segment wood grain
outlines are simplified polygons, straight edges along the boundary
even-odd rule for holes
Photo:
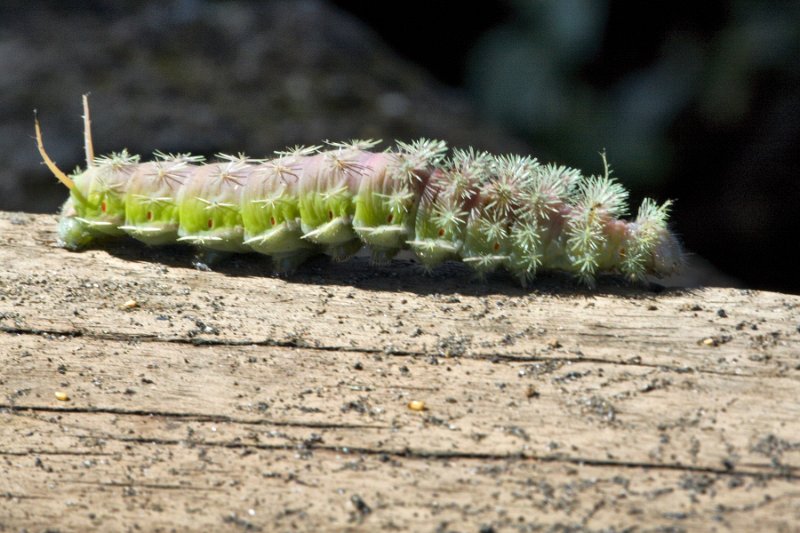
[[[0,212],[0,531],[75,530],[353,531],[730,530],[797,530],[800,522],[800,296],[734,289],[685,290],[626,286],[611,278],[588,292],[561,277],[547,277],[525,291],[501,274],[481,283],[456,264],[427,275],[407,260],[376,268],[361,258],[337,265],[318,259],[288,279],[271,276],[268,260],[247,256],[234,258],[208,272],[191,268],[191,253],[180,248],[149,249],[130,242],[73,254],[55,246],[55,217]],[[425,411],[408,409],[411,400],[424,402]]]

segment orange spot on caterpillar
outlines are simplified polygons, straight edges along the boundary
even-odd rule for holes
[[[152,211],[147,211],[146,214],[146,218],[148,221],[152,220],[153,216],[153,215]]]
[[[102,201],[101,204],[101,210],[104,214],[107,210],[107,205],[106,201]]]
[[[328,213],[328,217],[329,221],[333,220],[333,214],[332,210],[329,210]]]
[[[500,248],[500,243],[496,242],[495,242],[493,246],[493,251],[497,252]]]
[[[272,217],[270,217],[270,223],[273,227],[276,223],[276,220],[274,216]]]
[[[207,224],[208,229],[214,228],[213,227],[214,223],[213,219],[208,219]]]
[[[391,223],[393,220],[393,214],[389,214],[387,217],[387,223]]]
[[[443,237],[445,234],[445,230],[442,228],[438,230],[438,235],[439,237]]]

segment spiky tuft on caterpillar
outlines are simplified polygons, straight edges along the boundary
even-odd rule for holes
[[[579,171],[561,166],[540,164],[535,158],[456,149],[446,158],[447,146],[441,141],[422,139],[381,152],[371,151],[378,142],[358,141],[288,149],[267,160],[220,154],[213,163],[195,155],[155,153],[153,161],[145,162],[125,150],[102,157],[94,157],[87,96],[83,96],[86,168],[67,177],[44,151],[38,119],[35,124],[38,149],[50,170],[71,192],[63,207],[57,233],[64,247],[77,250],[102,239],[128,235],[147,244],[188,243],[206,251],[255,252],[271,256],[278,272],[289,272],[312,254],[324,253],[342,261],[367,244],[376,262],[388,261],[401,249],[410,248],[427,269],[450,259],[461,260],[482,275],[502,267],[525,285],[542,269],[570,272],[589,286],[598,272],[618,272],[635,282],[650,274],[661,277],[675,273],[682,266],[682,251],[675,236],[666,228],[670,202],[659,205],[645,198],[635,219],[626,222],[628,192],[610,176],[604,155],[605,175],[583,177]]]

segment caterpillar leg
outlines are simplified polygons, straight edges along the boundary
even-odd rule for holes
[[[327,255],[331,256],[334,261],[343,261],[349,258],[359,251],[362,246],[362,242],[353,230],[351,217],[347,216],[332,217],[333,218],[327,222],[315,228],[303,224],[303,229],[307,232],[301,237],[305,240],[322,246],[322,251]]]
[[[419,239],[406,242],[414,252],[419,260],[427,269],[431,269],[448,260],[458,258],[459,246],[447,240],[441,239]]]
[[[361,240],[369,246],[371,252],[372,262],[375,264],[384,264],[389,262],[404,247],[409,235],[409,230],[405,225],[391,224],[388,224],[375,227],[369,227],[363,226],[354,228]]]
[[[359,239],[353,239],[339,244],[335,244],[324,246],[322,250],[326,255],[330,256],[333,261],[340,262],[344,261],[350,258],[354,255],[361,249],[363,245]]]
[[[307,231],[303,236],[303,238],[315,243],[325,245],[339,245],[355,239],[357,240],[357,236],[353,230],[350,218],[341,216],[333,218],[328,222],[316,228],[304,227]]]
[[[248,246],[257,252],[267,255],[274,256],[291,254],[302,251],[316,249],[315,245],[303,239],[303,234],[299,224],[293,221],[286,221],[277,224],[259,234],[254,236],[250,236],[246,228],[244,244]]]
[[[318,253],[316,249],[307,248],[309,249],[299,250],[288,253],[283,253],[272,255],[273,271],[280,276],[288,275],[296,271],[299,266],[312,256]]]
[[[191,262],[196,269],[202,271],[211,271],[213,266],[217,265],[222,263],[230,257],[233,253],[207,249],[198,249],[195,254]]]
[[[158,246],[177,242],[178,234],[176,225],[157,225],[153,224],[147,225],[127,225],[119,226],[119,229],[124,231],[132,237],[150,246]]]

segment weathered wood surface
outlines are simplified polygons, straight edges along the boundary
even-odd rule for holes
[[[558,278],[546,278],[532,290],[522,290],[501,276],[479,284],[457,266],[425,276],[405,261],[375,268],[360,260],[334,265],[320,259],[289,279],[274,278],[259,258],[237,258],[213,273],[192,269],[187,252],[149,249],[129,244],[74,254],[54,246],[55,217],[0,213],[0,531],[36,530],[303,530],[524,531],[557,530],[798,530],[800,521],[800,296],[728,289],[647,291],[607,282],[591,293]],[[407,408],[411,399],[425,402],[424,412]],[[56,400],[55,391],[68,393],[69,401]]]

